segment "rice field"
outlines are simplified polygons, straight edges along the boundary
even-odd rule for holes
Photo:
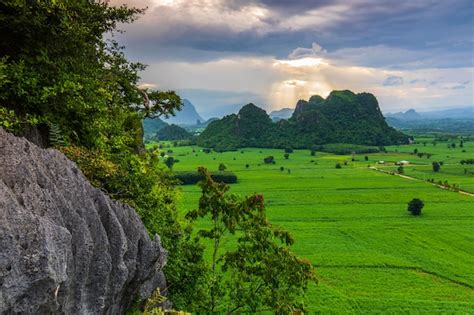
[[[174,170],[194,170],[201,165],[215,171],[222,162],[238,176],[238,183],[232,185],[231,192],[243,195],[256,192],[264,194],[269,218],[273,223],[290,231],[296,240],[293,250],[300,256],[312,260],[320,283],[311,286],[306,297],[309,313],[336,314],[400,314],[474,314],[474,197],[438,188],[428,183],[377,172],[367,166],[396,170],[392,163],[402,160],[411,162],[404,169],[407,175],[422,179],[432,178],[459,184],[463,190],[474,192],[474,165],[460,165],[460,159],[474,158],[474,143],[466,143],[463,148],[448,149],[447,143],[439,143],[435,146],[431,144],[388,147],[386,153],[352,155],[344,156],[318,152],[312,157],[309,150],[295,150],[286,161],[283,150],[248,148],[233,152],[205,153],[198,147],[171,147],[171,155],[180,161],[174,165]],[[179,210],[183,213],[196,207],[200,192],[197,186],[183,186]],[[414,197],[424,200],[425,206],[421,217],[412,217],[407,210],[407,203]],[[432,161],[444,161],[439,173],[434,173],[431,167]],[[420,152],[429,152],[433,156],[420,158],[412,154],[415,147]],[[265,156],[274,156],[276,163],[268,165],[263,163]],[[343,167],[336,170],[335,163],[340,163]]]

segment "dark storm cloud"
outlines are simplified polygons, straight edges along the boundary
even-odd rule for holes
[[[420,62],[424,52],[437,51],[437,59],[431,61],[430,67],[442,62],[447,66],[472,66],[472,20],[473,2],[461,0],[455,1],[410,1],[406,0],[396,1],[356,0],[352,1],[262,0],[241,0],[221,1],[215,0],[216,4],[205,8],[202,1],[187,1],[181,6],[160,6],[150,8],[145,17],[133,25],[124,27],[129,32],[120,37],[133,58],[140,59],[170,60],[199,61],[238,55],[270,55],[279,58],[285,57],[296,47],[310,47],[314,41],[331,53],[342,49],[378,46],[395,47],[399,49],[410,49],[414,55],[419,54]],[[252,12],[252,8],[262,8],[262,14]],[[449,58],[453,53],[457,53],[457,58]],[[362,65],[370,64],[370,60],[365,60]],[[378,65],[385,66],[382,59]]]

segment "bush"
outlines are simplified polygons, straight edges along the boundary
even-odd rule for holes
[[[315,150],[311,150],[310,154],[311,156],[315,156],[316,155],[316,151]]]
[[[267,164],[273,164],[275,163],[274,158],[273,156],[268,156],[264,158],[264,163]]]
[[[356,154],[377,153],[384,150],[380,148],[375,146],[368,146],[351,144],[339,143],[334,144],[327,144],[318,146],[314,149],[317,150],[332,153],[340,155],[345,155],[354,153]]]
[[[434,172],[438,172],[440,169],[441,164],[435,161],[433,162],[432,163],[432,168]]]
[[[280,168],[280,171],[284,171],[284,167],[282,165]]]
[[[168,157],[165,162],[166,166],[171,169],[172,169],[173,165],[178,161],[176,160],[172,157]]]
[[[404,173],[404,169],[403,166],[399,166],[397,170],[397,171],[399,174],[403,174]]]
[[[183,185],[192,185],[196,184],[203,179],[202,175],[196,171],[179,171],[175,173],[175,178]],[[237,176],[233,172],[225,171],[221,171],[217,172],[210,172],[211,177],[214,181],[228,184],[232,184],[237,182]]]
[[[289,158],[289,153],[285,153],[284,156],[284,157],[287,161]]]
[[[408,204],[408,211],[411,212],[412,215],[417,216],[421,215],[422,209],[424,206],[424,204],[422,200],[417,198],[413,198]]]
[[[218,168],[219,172],[220,170],[221,172],[226,170],[228,168],[224,165],[226,164],[220,163]]]
[[[337,169],[341,169],[342,167],[340,163],[336,163],[335,168]]]
[[[286,153],[293,153],[293,149],[288,147],[289,148],[285,148],[284,151]]]

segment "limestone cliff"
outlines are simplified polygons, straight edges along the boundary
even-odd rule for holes
[[[135,211],[128,206],[110,199],[101,191],[91,186],[74,163],[55,149],[42,149],[22,138],[15,137],[0,128],[0,314],[122,314],[138,298],[147,298],[156,287],[166,287],[162,269],[166,261],[166,252],[161,246],[159,236],[151,240]]]

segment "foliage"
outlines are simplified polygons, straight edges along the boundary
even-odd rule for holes
[[[207,229],[201,229],[198,233],[200,238],[208,239],[212,245],[212,254],[210,270],[210,281],[204,284],[208,289],[207,304],[201,312],[214,314],[219,313],[233,313],[237,312],[254,313],[270,308],[277,313],[287,313],[300,312],[304,309],[300,299],[306,290],[308,283],[315,279],[311,263],[299,259],[289,250],[289,246],[293,244],[293,240],[287,231],[276,228],[270,224],[266,217],[263,196],[257,194],[242,198],[229,194],[229,185],[214,182],[206,169],[201,167],[198,172],[205,178],[199,185],[202,191],[198,209],[188,212],[186,217],[192,220],[200,218],[210,218],[211,226]],[[225,236],[234,238],[237,244],[234,250],[222,251],[222,243]]]
[[[168,125],[168,124],[159,118],[157,117],[153,117],[155,118],[145,118],[143,121],[143,126],[144,136],[146,140],[154,139],[158,131]]]
[[[203,180],[203,176],[199,172],[193,171],[176,171],[174,173],[177,180],[183,185],[196,185],[199,181]],[[209,173],[211,177],[215,182],[231,184],[236,183],[238,179],[236,175],[232,172],[226,171],[220,171],[218,172],[211,172]]]
[[[274,164],[275,162],[274,157],[272,156],[268,156],[264,158],[264,163],[267,164]]]
[[[171,156],[170,156],[166,158],[165,163],[168,168],[171,169],[173,168],[173,166],[176,162],[175,158]]]
[[[285,153],[284,156],[284,157],[287,161],[289,158],[289,153]]]
[[[220,163],[218,169],[220,171],[225,171],[227,168],[225,164],[224,163]]]
[[[6,130],[11,132],[15,131],[19,128],[20,124],[20,122],[14,111],[3,107],[0,107],[0,127],[4,128]]]
[[[187,131],[183,128],[174,124],[170,125],[167,125],[157,131],[156,136],[157,140],[168,140],[172,141],[177,140],[189,140],[193,138],[193,135]]]
[[[340,155],[344,155],[353,154],[376,153],[380,152],[380,148],[375,146],[358,145],[354,144],[340,143],[331,143],[323,145],[316,146],[317,150],[325,152],[332,153]]]
[[[68,144],[67,143],[64,138],[63,133],[60,127],[56,124],[51,123],[49,130],[49,141],[50,145],[58,147],[59,146],[65,146]]]
[[[434,172],[439,172],[441,165],[439,162],[434,161],[433,163],[432,161],[432,168]]]
[[[141,63],[129,63],[123,54],[122,47],[112,39],[104,40],[104,34],[114,32],[118,24],[133,22],[144,10],[119,6],[109,6],[106,2],[84,1],[35,1],[7,0],[0,3],[0,54],[2,58],[0,105],[15,112],[19,119],[24,123],[26,114],[36,116],[45,127],[58,126],[65,141],[89,148],[114,149],[126,147],[139,150],[142,141],[141,128],[141,117],[153,114],[171,114],[181,106],[181,100],[174,92],[144,91],[136,87],[138,79],[137,72],[145,68]],[[42,136],[48,139],[48,131]]]
[[[421,215],[422,207],[423,209],[424,205],[423,201],[417,198],[413,198],[408,204],[408,210],[412,215],[417,216]]]
[[[341,169],[342,167],[340,163],[336,163],[335,168],[337,169]]]

